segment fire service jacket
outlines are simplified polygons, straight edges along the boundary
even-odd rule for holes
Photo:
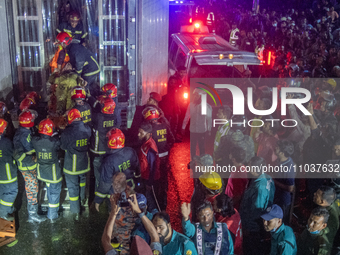
[[[34,160],[34,155],[35,151],[32,145],[31,140],[31,130],[20,126],[16,132],[14,138],[13,137],[14,149],[14,157],[16,160],[18,165],[18,169],[22,171],[28,170],[32,170],[36,169],[37,164]]]
[[[17,181],[17,167],[15,166],[15,162],[13,157],[13,153],[14,149],[12,141],[3,135],[0,135],[0,184],[4,184],[11,183]]]

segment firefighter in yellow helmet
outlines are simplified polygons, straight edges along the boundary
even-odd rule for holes
[[[192,220],[197,221],[196,217],[196,213],[194,209],[195,208],[202,203],[202,201],[206,200],[212,203],[217,195],[221,194],[224,189],[224,184],[222,179],[218,173],[214,172],[210,172],[211,168],[213,165],[213,159],[211,155],[207,154],[200,157],[195,157],[193,164],[195,168],[199,167],[199,172],[203,173],[199,176],[199,180],[195,179],[195,189],[193,195],[191,199],[191,204]]]

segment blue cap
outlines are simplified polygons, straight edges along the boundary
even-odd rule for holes
[[[262,216],[261,214],[261,218],[267,221],[269,221],[275,218],[283,219],[283,212],[280,206],[279,206],[275,204],[265,210],[267,211]]]
[[[146,209],[147,204],[147,200],[146,198],[143,194],[137,193],[136,192],[136,196],[138,204],[140,209],[143,210],[145,207]]]

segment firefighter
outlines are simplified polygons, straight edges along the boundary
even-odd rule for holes
[[[99,95],[99,87],[95,83],[98,75],[100,71],[99,65],[95,59],[94,55],[87,49],[83,45],[79,44],[72,44],[72,37],[67,37],[67,33],[63,32],[57,36],[57,38],[63,36],[64,40],[60,44],[66,51],[69,56],[71,65],[80,76],[87,82],[86,86],[86,90],[90,90],[91,96],[95,96]]]
[[[38,117],[36,112],[33,110],[28,110],[23,112],[19,116],[19,127],[15,134],[13,141],[14,145],[14,157],[17,162],[18,168],[24,177],[27,200],[28,218],[28,222],[33,223],[39,223],[46,220],[46,217],[38,215],[38,197],[37,199],[38,191],[38,184],[36,166],[37,168],[36,159],[36,154],[31,141],[32,137],[32,133],[31,129],[34,125],[34,120]]]
[[[18,192],[17,169],[14,162],[13,155],[13,144],[11,140],[5,136],[8,125],[7,121],[1,118],[0,121],[0,183],[0,218],[10,221],[14,221],[14,217],[11,215],[14,211],[14,207],[13,204],[16,198]]]
[[[58,159],[58,151],[60,148],[60,141],[58,136],[54,134],[55,126],[51,119],[43,119],[39,124],[38,131],[40,135],[32,138],[32,144],[35,151],[37,155],[37,178],[42,181],[45,182],[47,190],[47,195],[49,203],[49,207],[47,216],[51,223],[54,223],[58,217],[59,203],[62,184],[62,174]]]
[[[29,109],[36,109],[36,101],[35,103],[34,99],[28,98],[24,98],[21,102],[19,107],[21,112],[25,111]]]
[[[160,182],[158,181],[160,178],[160,169],[159,171],[160,162],[157,145],[152,137],[152,125],[144,121],[139,128],[138,137],[139,141],[142,143],[140,148],[138,152],[138,156],[140,164],[141,170],[141,179],[146,189],[144,194],[146,195],[148,203],[148,211],[152,212],[157,209],[157,202],[155,199],[156,194],[160,195]],[[158,201],[165,199],[158,195]]]
[[[50,62],[49,65],[51,68],[51,73],[55,73],[59,74],[65,67],[68,62],[70,61],[69,56],[66,51],[67,50],[62,47],[61,43],[65,43],[65,44],[69,45],[72,41],[69,34],[67,33],[59,33],[56,38],[57,40],[56,45],[57,43],[57,49],[54,56]]]
[[[111,83],[108,83],[101,87],[101,91],[103,94],[108,96],[111,97],[114,101],[116,105],[116,107],[114,113],[116,120],[116,122],[115,127],[120,128],[121,124],[121,114],[120,116],[121,110],[118,105],[117,90],[117,86]]]
[[[6,132],[6,137],[7,137],[12,140],[15,132],[15,130],[10,113],[8,111],[6,104],[4,102],[0,101],[0,118],[4,119],[7,123]]]
[[[85,40],[88,34],[84,29],[81,19],[80,14],[76,11],[72,11],[69,15],[69,21],[67,22],[62,22],[56,30],[58,34],[64,32],[68,33],[71,37],[72,35],[73,43],[80,43],[84,45],[85,47]]]
[[[80,206],[79,197],[83,206],[86,202],[85,190],[86,182],[86,173],[90,171],[90,163],[88,153],[88,147],[91,134],[91,129],[82,122],[82,117],[80,111],[76,109],[71,109],[68,113],[67,117],[68,119],[68,124],[61,136],[61,149],[65,150],[64,168],[63,169],[70,200],[70,209],[74,216],[74,221],[79,221],[80,213]]]
[[[229,42],[232,46],[236,47],[237,42],[239,38],[239,32],[240,32],[238,28],[237,29],[237,25],[234,21],[232,24],[232,28],[230,32],[230,35]]]
[[[135,150],[129,147],[125,147],[125,136],[121,130],[116,128],[113,128],[108,132],[106,136],[108,140],[107,145],[110,150],[107,153],[106,157],[104,158],[100,168],[100,180],[98,189],[95,193],[95,197],[94,201],[96,210],[99,212],[99,207],[102,201],[106,198],[108,194],[113,194],[112,179],[115,174],[119,172],[123,172],[126,176],[128,186],[130,186],[133,190],[137,182],[139,184],[140,171],[140,167],[138,158],[137,154]]]
[[[170,150],[175,140],[169,125],[160,119],[160,115],[157,109],[153,107],[148,107],[143,110],[142,114],[145,120],[151,123],[152,127],[152,136],[156,143],[158,150],[160,161],[160,167],[161,177],[160,181],[161,183],[162,189],[161,193],[163,198],[161,208],[162,210],[166,208],[166,202],[168,182],[169,160],[169,156]]]
[[[71,93],[71,99],[75,101],[75,105],[74,105],[73,109],[78,109],[81,114],[82,119],[83,123],[89,126],[90,127],[92,127],[92,110],[89,104],[85,101],[86,99],[86,93],[84,89],[82,87],[78,86],[74,88],[73,89]]]
[[[112,98],[103,96],[102,95],[99,103],[97,104],[101,106],[101,112],[94,114],[93,119],[93,130],[90,142],[91,160],[93,165],[95,180],[95,190],[96,192],[99,184],[100,176],[99,169],[101,165],[103,159],[107,151],[106,138],[106,134],[114,127],[116,127],[116,119],[114,115],[115,107],[116,105]]]

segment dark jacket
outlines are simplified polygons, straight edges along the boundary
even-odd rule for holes
[[[28,170],[32,170],[36,169],[37,164],[34,160],[35,151],[32,145],[31,140],[31,130],[20,126],[16,132],[14,138],[13,137],[14,149],[14,157],[16,160],[18,165],[18,169],[22,171]]]
[[[15,166],[15,162],[13,157],[13,153],[14,149],[12,141],[3,135],[0,135],[0,184],[4,184],[11,183],[17,181],[17,167]]]
[[[108,150],[107,143],[106,135],[108,131],[109,131],[114,127],[116,126],[116,119],[114,115],[115,114],[105,114],[100,112],[93,115],[93,125],[92,134],[90,142],[90,151],[95,154],[100,155],[106,154],[107,150]]]
[[[49,183],[57,183],[62,181],[62,174],[58,159],[58,151],[60,148],[60,139],[56,136],[52,137],[45,135],[40,135],[32,138],[32,145],[36,152],[37,158],[37,178],[42,181]]]
[[[129,147],[125,147],[120,149],[115,149],[108,152],[103,161],[100,168],[100,180],[98,189],[95,193],[95,202],[100,204],[107,195],[113,193],[112,184],[112,179],[113,175],[119,172],[123,172],[126,176],[127,182],[130,187],[134,188],[136,179],[140,177],[140,166],[137,154],[135,150]]]
[[[93,54],[86,48],[83,45],[79,44],[73,44],[71,43],[70,45],[66,47],[67,53],[68,54],[70,58],[70,62],[73,68],[75,68],[75,69],[77,73],[82,75],[83,76],[91,76],[99,73],[100,72],[100,68]]]
[[[81,114],[83,123],[91,127],[92,127],[92,110],[90,105],[86,102],[84,102],[84,105],[77,105],[77,104],[72,108],[79,110]]]
[[[91,129],[81,121],[74,121],[72,124],[68,125],[64,131],[61,136],[61,149],[65,150],[64,168],[63,169],[64,172],[71,175],[77,175],[85,173],[90,171],[90,163],[88,155],[88,147],[91,134]]]
[[[82,43],[88,34],[84,29],[81,20],[74,29],[68,22],[62,22],[59,26],[57,30],[56,28],[57,33],[65,32],[69,33],[72,37],[72,38],[80,41],[80,43]]]
[[[162,157],[161,153],[165,153],[170,151],[170,149],[174,143],[175,139],[173,135],[169,126],[164,122],[163,122],[157,121],[159,122],[152,123],[152,137],[156,143],[160,157]]]

